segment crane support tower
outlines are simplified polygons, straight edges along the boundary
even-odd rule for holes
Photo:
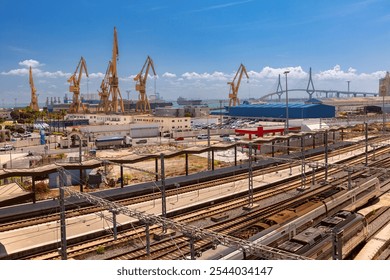
[[[98,111],[101,112],[108,113],[110,110],[109,91],[109,78],[111,71],[112,64],[110,60],[104,77],[101,83],[100,87],[100,91],[98,91],[100,98],[100,102],[98,107]]]
[[[36,87],[35,89],[32,73],[32,68],[30,65],[29,74],[29,82],[31,90],[31,99],[30,108],[34,111],[39,111],[38,101],[38,97],[36,93]]]
[[[148,75],[151,67],[152,70],[155,77],[156,73],[154,67],[153,60],[148,56],[141,70],[136,76],[133,80],[137,82],[135,87],[139,94],[138,100],[136,104],[136,109],[137,113],[139,111],[143,113],[150,113],[151,111],[150,103],[149,102],[146,93],[146,83]]]
[[[111,63],[109,79],[109,96],[111,96],[110,109],[110,111],[114,113],[118,113],[119,111],[119,106],[122,113],[124,113],[124,107],[122,98],[118,85],[119,85],[118,81],[117,66],[117,62],[119,54],[117,35],[117,32],[115,26],[114,28],[114,35],[113,46]]]
[[[68,79],[69,84],[70,82],[69,91],[73,92],[73,96],[72,103],[70,106],[69,111],[71,113],[78,113],[80,109],[80,106],[83,110],[83,112],[87,112],[86,111],[85,105],[81,102],[79,95],[80,95],[80,83],[83,71],[84,72],[88,78],[88,73],[85,59],[82,56],[75,71],[72,76]]]
[[[229,100],[229,107],[233,105],[234,106],[239,105],[240,103],[238,96],[238,92],[243,74],[245,73],[245,74],[248,80],[249,78],[245,67],[241,62],[241,64],[238,69],[234,78],[232,81],[227,83],[228,84],[230,85]]]

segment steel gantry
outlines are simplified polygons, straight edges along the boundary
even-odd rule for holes
[[[190,225],[152,214],[150,214],[126,207],[114,202],[86,193],[77,192],[68,187],[63,189],[70,195],[74,196],[106,209],[112,212],[119,213],[136,219],[148,225],[155,224],[163,225],[162,226],[182,233],[183,235],[188,236],[195,240],[202,239],[207,239],[215,243],[236,248],[245,251],[247,255],[253,255],[262,259],[275,260],[308,260],[308,258],[283,251],[278,249],[244,240],[230,236],[218,233],[202,228]]]

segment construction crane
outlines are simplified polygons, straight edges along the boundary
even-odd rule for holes
[[[32,68],[30,65],[29,74],[29,82],[31,90],[31,99],[30,108],[34,111],[39,111],[38,101],[38,97],[36,93],[36,87],[35,89],[32,73]]]
[[[111,63],[109,79],[109,96],[111,96],[111,101],[109,106],[109,110],[115,113],[119,112],[118,107],[119,105],[121,110],[122,114],[124,111],[124,107],[122,98],[118,85],[117,62],[119,54],[118,44],[117,37],[117,32],[115,26],[114,29],[114,35],[113,46]]]
[[[243,74],[244,72],[248,80],[249,78],[245,66],[242,64],[241,64],[233,80],[233,81],[226,83],[230,85],[229,100],[229,107],[233,105],[234,106],[239,105],[240,103],[238,96],[238,92]],[[238,80],[236,82],[236,80],[238,76]]]
[[[109,78],[112,65],[110,60],[104,77],[101,83],[100,87],[100,91],[98,91],[100,98],[100,102],[98,107],[98,111],[101,112],[108,113],[110,110],[109,91]]]
[[[148,75],[150,68],[152,69],[154,76],[156,76],[156,73],[154,67],[153,60],[148,56],[141,70],[136,76],[133,80],[137,82],[135,87],[139,94],[138,100],[136,104],[136,111],[140,111],[143,113],[147,113],[151,111],[150,103],[149,102],[146,93],[146,83]],[[145,74],[144,72],[145,69]]]
[[[79,97],[80,93],[80,83],[83,71],[84,71],[87,77],[88,77],[88,73],[86,64],[85,60],[82,56],[75,71],[72,76],[68,79],[69,84],[70,82],[69,91],[73,92],[73,96],[71,106],[70,104],[69,112],[72,113],[78,113],[80,108],[81,107],[85,113],[86,111],[85,105],[81,102],[81,101]]]

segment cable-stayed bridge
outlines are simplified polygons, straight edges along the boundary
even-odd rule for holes
[[[330,90],[319,90],[317,89],[312,92],[309,93],[306,89],[288,89],[288,92],[304,92],[308,93],[308,99],[311,99],[313,96],[313,94],[316,94],[316,97],[327,98],[333,98],[352,97],[350,96],[357,97],[375,97],[379,96],[379,92],[364,92],[352,91]],[[270,93],[261,97],[260,100],[264,101],[267,100],[271,99],[275,96],[278,97],[279,101],[281,100],[282,95],[285,95],[286,91],[284,90],[280,90],[282,91],[278,91]]]
[[[314,93],[319,98],[330,98],[355,97],[375,97],[379,96],[379,92],[368,92],[350,91],[348,82],[348,91],[340,90],[323,90],[315,89],[314,84],[312,78],[312,72],[310,67],[308,84],[306,89],[288,89],[287,92],[306,92],[308,95],[308,99],[312,99]],[[283,90],[281,82],[280,74],[278,78],[278,83],[276,91],[271,93],[267,94],[260,98],[260,100],[265,101],[271,99],[276,96],[280,102],[282,95],[286,94],[286,90]],[[286,89],[287,87],[287,80],[286,82]]]

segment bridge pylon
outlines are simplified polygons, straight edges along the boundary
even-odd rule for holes
[[[283,93],[283,91],[281,83],[281,76],[279,73],[278,80],[278,84],[276,92],[277,92],[278,98],[279,100],[277,101],[281,102],[281,96]]]
[[[312,70],[310,66],[309,73],[309,79],[308,84],[306,89],[306,93],[307,92],[309,96],[309,100],[312,99],[312,95],[313,95],[315,91],[314,84],[312,78]]]

